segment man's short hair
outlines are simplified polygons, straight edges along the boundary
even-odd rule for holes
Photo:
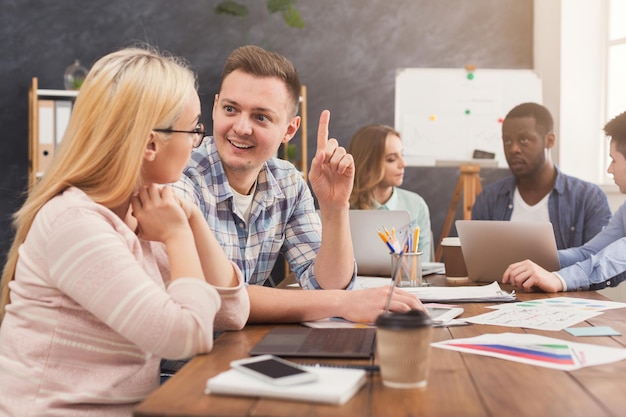
[[[616,149],[626,157],[626,111],[612,118],[604,127],[604,131],[606,135],[610,137],[612,142],[616,143]]]
[[[284,82],[291,100],[293,116],[295,116],[298,112],[301,89],[301,84],[296,70],[294,66],[289,60],[277,53],[268,51],[260,47],[252,45],[247,45],[235,49],[229,56],[226,61],[222,72],[219,89],[221,91],[223,81],[229,74],[237,70],[256,77],[276,77]]]
[[[529,102],[520,104],[511,109],[506,116],[504,120],[513,118],[530,117],[534,118],[538,127],[541,126],[544,130],[543,135],[547,134],[553,131],[554,124],[552,116],[547,108],[537,103]]]

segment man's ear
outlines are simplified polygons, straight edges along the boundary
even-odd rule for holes
[[[552,131],[545,135],[545,147],[548,149],[552,148],[554,146],[556,138],[554,132],[553,133]]]
[[[155,132],[151,132],[145,146],[144,153],[144,161],[154,161],[158,152],[160,148],[160,144],[157,139]]]
[[[294,116],[290,122],[288,126],[284,136],[281,142],[283,143],[287,143],[288,142],[293,138],[301,124],[301,117],[299,116]]]

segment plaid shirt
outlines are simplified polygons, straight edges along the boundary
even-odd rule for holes
[[[201,146],[195,149],[180,181],[174,185],[184,197],[194,202],[201,210],[228,258],[237,264],[243,273],[246,283],[262,285],[268,278],[280,253],[284,254],[302,289],[320,289],[314,274],[314,260],[321,243],[321,222],[316,212],[312,195],[301,174],[288,162],[275,158],[268,160],[259,174],[248,224],[234,212],[234,197],[212,138],[206,138]]]

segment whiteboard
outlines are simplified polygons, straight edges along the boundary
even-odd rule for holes
[[[407,165],[434,165],[439,160],[453,160],[466,161],[471,160],[475,149],[495,153],[498,166],[507,167],[502,147],[501,134],[502,121],[510,109],[523,102],[533,102],[542,103],[542,86],[540,78],[531,70],[489,69],[477,69],[471,72],[465,69],[423,68],[405,68],[397,70],[395,86],[395,128],[401,133]]]

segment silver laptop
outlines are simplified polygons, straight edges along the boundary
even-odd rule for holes
[[[493,221],[473,220],[459,220],[455,222],[469,279],[476,282],[501,282],[503,273],[510,264],[527,259],[531,260],[549,271],[557,271],[560,266],[557,253],[557,248],[551,223],[536,222]]]
[[[408,212],[403,210],[350,210],[349,214],[351,235],[356,262],[358,275],[363,276],[378,276],[391,277],[391,265],[390,252],[377,233],[377,229],[381,230],[383,227],[390,231],[394,228],[397,232],[402,228],[410,223],[410,216]]]

